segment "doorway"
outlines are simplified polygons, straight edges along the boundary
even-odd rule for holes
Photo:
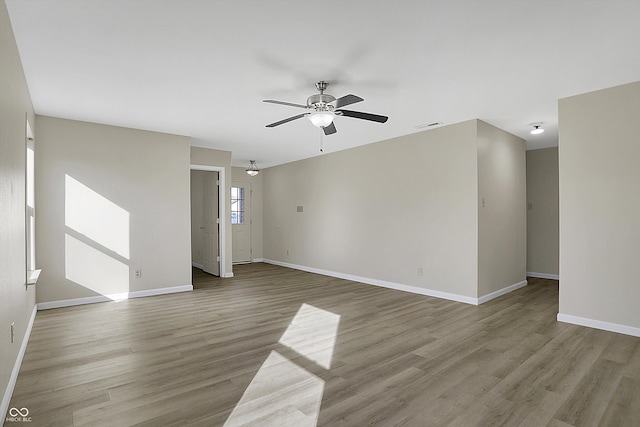
[[[229,277],[225,267],[225,214],[224,167],[197,165],[191,165],[191,242],[192,262],[193,266],[214,275],[222,277]]]

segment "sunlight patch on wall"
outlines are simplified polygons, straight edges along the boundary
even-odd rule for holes
[[[262,365],[224,425],[226,427],[250,425],[274,425],[307,426],[311,427],[316,426],[324,388],[324,381],[289,360],[273,349]]]
[[[65,278],[112,299],[124,299],[129,291],[129,266],[77,239],[65,233]],[[122,294],[120,298],[117,294]]]
[[[300,308],[285,332],[280,339],[279,342],[316,363],[326,369],[330,369],[340,316],[336,314],[313,306],[305,303]]]
[[[127,211],[68,175],[65,175],[65,225],[104,247],[127,259],[130,257],[130,215]]]

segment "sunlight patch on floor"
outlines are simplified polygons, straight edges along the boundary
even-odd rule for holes
[[[255,376],[225,424],[226,427],[232,427],[245,425],[302,426],[316,426],[324,388],[324,381],[295,364],[273,349]]]
[[[307,426],[312,427],[317,425],[324,388],[324,380],[293,362],[276,350],[272,350],[254,377],[224,425],[225,427],[248,426],[287,426],[298,427]],[[340,315],[303,303],[278,342],[318,365],[320,369],[330,369],[340,319]]]
[[[313,306],[305,303],[300,308],[279,342],[318,364],[326,369],[330,369],[338,326],[340,321],[340,316],[336,314]]]

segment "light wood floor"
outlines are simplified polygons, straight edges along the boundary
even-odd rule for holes
[[[519,426],[640,426],[640,339],[557,322],[558,282],[531,278],[528,286],[477,307],[263,264],[234,266],[235,278],[222,280],[194,270],[194,292],[50,310],[38,312],[10,407],[29,408],[32,426],[129,426],[316,425],[323,426]]]

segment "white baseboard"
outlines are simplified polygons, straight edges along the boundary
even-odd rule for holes
[[[640,328],[624,325],[601,321],[593,319],[576,316],[560,313],[557,314],[557,321],[567,323],[613,332],[639,337],[640,337]]]
[[[516,290],[525,286],[529,283],[525,280],[501,289],[485,295],[478,298],[478,304],[482,304],[488,301]]]
[[[225,278],[231,278],[234,276],[232,272],[230,273],[220,274],[220,277]],[[204,269],[203,265],[195,263],[192,262],[192,266],[196,268],[200,269],[204,271]]]
[[[261,262],[265,262],[264,258],[256,258],[251,261],[255,263]]]
[[[559,280],[559,275],[555,274],[542,273],[534,272],[526,272],[527,277],[531,277],[547,279],[555,280]]]
[[[525,286],[529,283],[525,280],[478,298],[471,297],[424,288],[392,282],[332,271],[320,269],[288,263],[263,258],[263,262],[290,268],[358,282],[423,295],[435,297],[474,305],[478,305]]]
[[[0,404],[0,419],[5,420],[6,415],[15,386],[21,365],[27,346],[37,311],[37,305],[34,305],[32,313],[26,329],[24,337],[11,373],[11,375],[1,403]]]
[[[74,306],[101,302],[116,301],[127,299],[159,295],[182,292],[193,291],[193,285],[182,285],[184,286],[179,286],[138,291],[96,296],[47,302],[39,303],[37,305],[37,310],[42,310]]]
[[[403,284],[359,276],[343,273],[304,266],[266,259],[262,262],[309,272],[363,283],[393,289],[423,295],[465,303],[474,305],[478,305],[478,299],[462,295],[450,293]]]

